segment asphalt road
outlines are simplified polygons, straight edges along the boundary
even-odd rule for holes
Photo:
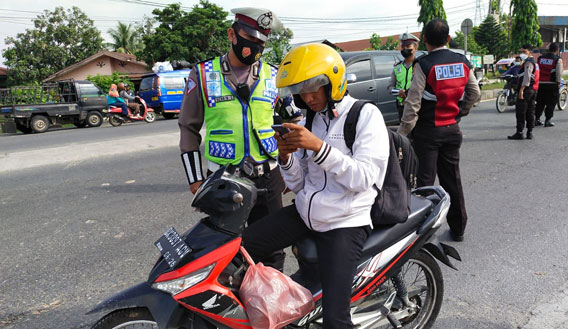
[[[0,172],[0,227],[0,328],[89,328],[101,314],[87,317],[86,312],[98,302],[120,290],[144,280],[158,255],[153,243],[170,225],[183,232],[203,216],[190,208],[191,199],[177,147],[169,146],[109,157],[96,157],[66,165],[57,164],[16,171]],[[445,300],[435,328],[507,329],[522,328],[530,321],[546,315],[550,301],[565,301],[563,293],[568,287],[568,230],[566,226],[568,165],[568,112],[555,112],[556,127],[535,129],[535,140],[509,141],[505,137],[514,132],[514,114],[512,110],[502,114],[495,111],[493,102],[484,102],[462,121],[464,137],[461,166],[469,218],[465,243],[447,242],[459,249],[463,262],[455,262],[458,272],[442,266],[445,277]],[[73,129],[36,135],[0,137],[0,153],[16,152],[17,148],[4,149],[5,139],[30,151],[33,137],[43,147],[64,145],[66,140],[87,137],[92,141],[108,138],[107,132],[124,134],[120,139],[129,139],[177,129],[174,120],[147,125],[140,124],[118,128]],[[566,328],[566,323],[537,329]],[[447,230],[442,228],[442,239],[448,239]],[[96,135],[95,130],[105,131]]]

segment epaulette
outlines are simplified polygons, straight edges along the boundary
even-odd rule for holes
[[[207,59],[206,59],[202,61],[200,61],[196,63],[195,64],[196,67],[198,65],[205,62],[210,61],[216,58],[217,57],[212,57]]]
[[[403,63],[403,60],[400,61],[394,64],[394,67]]]

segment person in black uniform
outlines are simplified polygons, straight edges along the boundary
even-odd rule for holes
[[[539,85],[536,99],[536,103],[535,118],[536,116],[535,126],[541,126],[544,124],[540,121],[543,111],[545,114],[545,118],[544,127],[551,127],[555,125],[551,120],[553,116],[558,97],[563,69],[562,59],[558,56],[559,48],[557,43],[551,43],[549,47],[549,52],[543,55],[538,58],[538,63],[540,71]]]
[[[533,130],[535,122],[535,107],[536,93],[538,89],[540,76],[539,67],[535,62],[533,57],[531,56],[532,45],[525,44],[521,48],[519,57],[520,56],[523,61],[522,67],[519,72],[518,79],[519,90],[515,108],[516,114],[516,133],[507,137],[508,139],[515,140],[523,140],[523,131],[526,125],[527,130],[526,135],[526,139],[533,139]]]
[[[413,79],[406,100],[401,125],[397,131],[403,135],[411,134],[415,151],[419,161],[417,180],[418,186],[433,185],[437,174],[441,186],[450,194],[451,204],[447,217],[451,235],[455,241],[462,241],[467,221],[467,217],[459,167],[459,151],[462,141],[462,135],[459,125],[460,118],[467,115],[473,105],[480,98],[480,90],[471,65],[464,55],[453,52],[444,46],[450,41],[449,28],[445,20],[433,19],[425,27],[423,40],[430,54],[418,58],[415,66]],[[464,96],[461,106],[457,106],[463,94]]]

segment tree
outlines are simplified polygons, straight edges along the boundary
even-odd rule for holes
[[[477,43],[475,38],[475,34],[478,28],[479,27],[474,27],[472,31],[468,36],[467,43],[467,48],[468,52],[470,52],[475,55],[484,55],[488,53],[487,49]],[[456,31],[456,36],[451,40],[455,41],[460,49],[464,49],[465,39],[465,35],[460,31]]]
[[[542,43],[541,37],[539,31],[540,26],[539,25],[537,13],[538,8],[535,0],[511,0],[510,7],[512,11],[511,46],[514,51],[518,51],[522,45],[529,44],[535,47],[539,47]]]
[[[398,47],[398,41],[395,41],[393,37],[391,36],[388,37],[384,44],[380,44],[382,39],[379,34],[373,33],[370,39],[371,47],[374,50],[396,50]]]
[[[171,4],[163,9],[154,9],[152,13],[159,25],[152,33],[144,35],[143,39],[145,51],[136,53],[137,57],[142,59],[150,66],[157,61],[178,60],[185,60],[194,63],[212,57],[220,55],[228,51],[230,44],[227,37],[227,30],[231,24],[227,17],[228,13],[218,6],[206,0],[200,0],[199,4],[194,6],[190,12],[181,11],[180,4]]]
[[[133,86],[132,82],[126,74],[121,74],[118,72],[113,72],[112,75],[102,75],[98,74],[95,76],[90,75],[85,79],[92,82],[103,90],[103,91],[108,92],[112,83],[117,84],[120,82],[127,83]]]
[[[263,55],[263,60],[273,65],[279,65],[291,47],[290,42],[293,36],[293,32],[288,28],[285,28],[278,32],[271,32],[265,45],[265,49],[267,50]]]
[[[28,29],[23,33],[18,33],[16,37],[9,37],[5,39],[7,48],[3,53],[8,71],[9,85],[38,82],[52,74],[68,66],[76,63],[94,54],[103,48],[103,39],[99,31],[93,25],[93,21],[77,7],[66,10],[62,7],[58,7],[53,11],[45,11],[32,20],[34,25],[34,29]]]
[[[108,45],[111,50],[123,53],[133,54],[141,49],[142,45],[138,32],[135,27],[132,27],[130,23],[127,25],[119,21],[116,29],[109,29],[108,32],[111,36],[114,41],[108,44]]]
[[[488,15],[479,27],[475,31],[473,34],[477,43],[488,50],[489,54],[493,54],[497,58],[501,58],[506,57],[508,53],[507,36],[505,31],[497,22],[493,15]],[[469,42],[469,35],[468,40]]]
[[[420,8],[419,16],[417,22],[422,24],[423,27],[421,35],[424,36],[424,28],[429,21],[435,18],[446,20],[446,15],[445,11],[443,7],[443,0],[420,0],[418,1]],[[420,43],[420,49],[424,50],[426,48],[421,40]]]

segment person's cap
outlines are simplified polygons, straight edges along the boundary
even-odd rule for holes
[[[416,43],[420,41],[420,39],[414,35],[408,32],[405,32],[399,36],[399,40],[401,41],[401,44]]]
[[[266,41],[270,32],[273,31],[278,31],[282,29],[283,25],[279,18],[272,11],[262,8],[245,7],[241,8],[235,8],[230,11],[235,15],[235,22],[239,24],[240,27],[244,29],[246,33],[262,41]]]

